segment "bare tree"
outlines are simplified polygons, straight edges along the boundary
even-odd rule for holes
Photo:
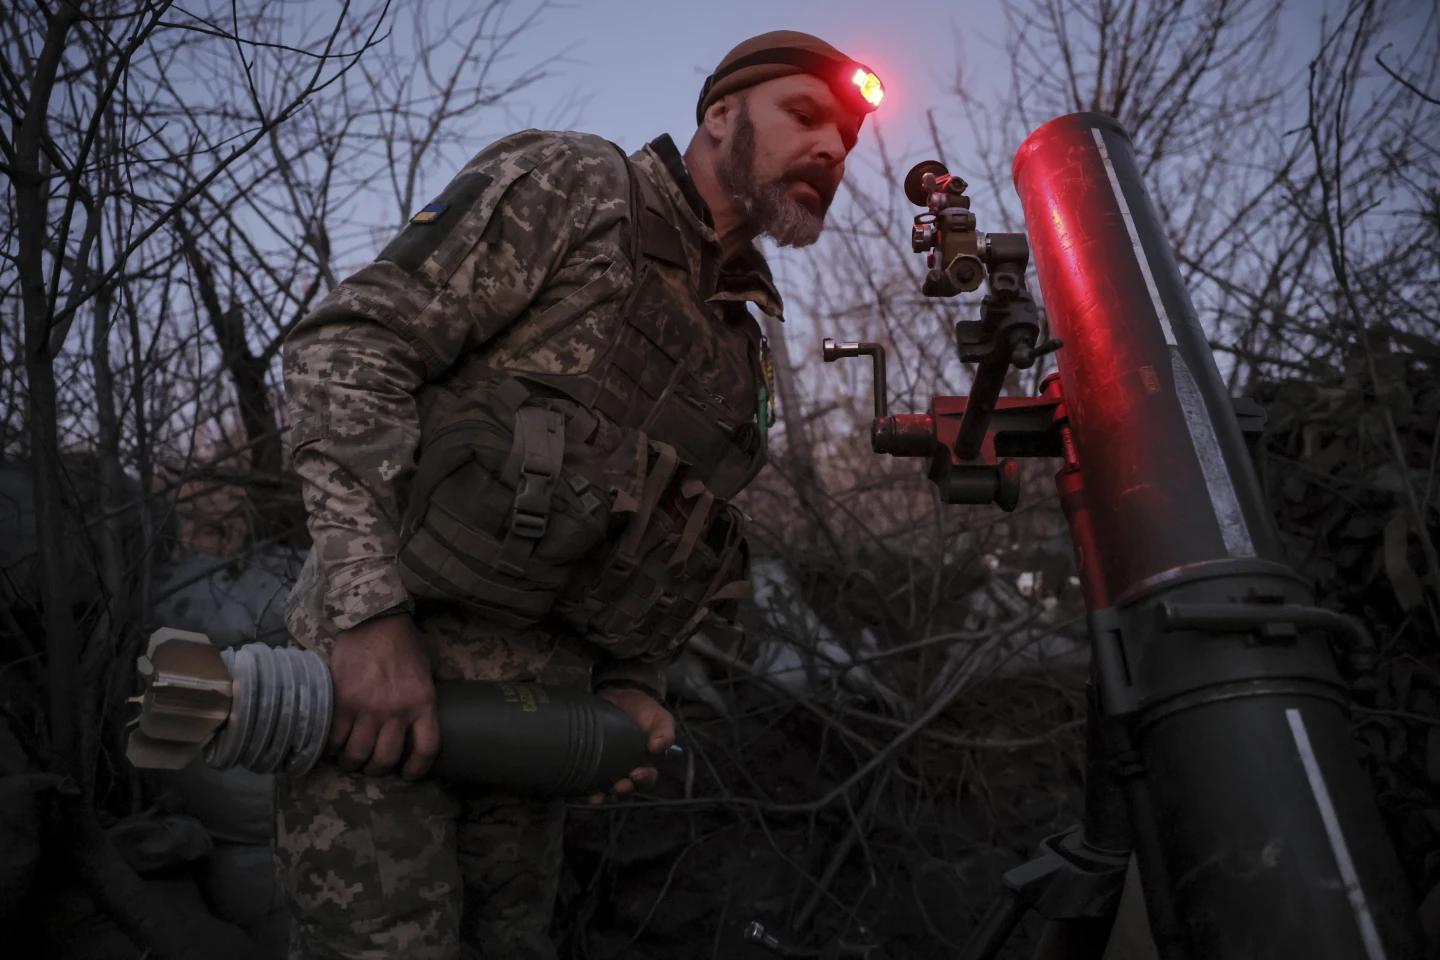
[[[163,956],[193,956],[195,947],[104,841],[88,804],[98,741],[95,722],[109,685],[99,681],[114,654],[118,616],[128,595],[118,530],[121,424],[108,346],[118,309],[133,309],[124,289],[157,263],[146,247],[207,187],[316,95],[354,66],[379,35],[386,10],[377,8],[356,22],[343,9],[322,33],[268,49],[264,55],[305,61],[308,70],[276,88],[266,109],[227,118],[228,134],[208,150],[192,139],[174,144],[141,134],[135,124],[137,106],[152,115],[193,116],[194,90],[184,100],[168,100],[136,81],[144,67],[206,49],[247,62],[258,50],[237,22],[174,10],[169,2],[83,5],[66,2],[53,5],[10,5],[0,12],[0,105],[10,121],[0,133],[0,155],[7,178],[3,255],[19,295],[26,434],[15,439],[30,467],[48,707],[44,713],[48,764],[61,785],[60,800],[75,828],[66,834],[72,866],[97,901],[106,905],[134,940]],[[86,523],[74,513],[73,478],[61,464],[61,436],[67,427],[96,424],[100,496],[94,561],[76,557],[66,532]],[[61,364],[77,321],[90,311],[96,393],[86,411],[62,411]],[[103,596],[87,639],[77,621],[72,570],[93,561]],[[150,193],[154,170],[191,170],[189,188],[161,195]]]
[[[114,129],[105,129],[117,111],[131,107],[129,81],[144,63],[160,62],[203,41],[246,54],[249,37],[194,14],[172,19],[170,3],[114,4],[96,10],[65,2],[52,8],[17,6],[4,13],[5,54],[0,99],[14,126],[0,138],[14,215],[5,253],[17,272],[23,318],[29,455],[32,468],[48,663],[50,741],[57,766],[87,784],[87,763],[81,753],[75,706],[82,701],[78,671],[82,648],[70,606],[60,534],[63,525],[55,362],[81,309],[129,273],[133,256],[201,192],[311,98],[349,69],[378,34],[382,15],[358,25],[342,15],[319,40],[282,49],[283,55],[307,59],[309,69],[297,82],[279,87],[274,104],[250,117],[236,117],[224,146],[206,151],[139,137],[124,113]],[[196,170],[191,187],[161,200],[133,191],[136,176],[165,165]],[[114,449],[117,425],[111,401],[101,405],[103,445]],[[108,292],[101,300],[100,323],[109,324],[112,302]],[[119,228],[111,238],[104,233],[112,216]],[[356,45],[347,50],[336,46],[348,36]],[[162,104],[146,104],[157,115]]]
[[[372,254],[378,238],[404,222],[422,189],[479,144],[463,132],[487,110],[508,102],[547,74],[537,66],[513,74],[496,66],[517,38],[546,10],[543,4],[522,9],[508,0],[493,0],[455,13],[411,1],[394,6],[394,28],[367,56],[355,73],[292,122],[270,130],[262,147],[206,186],[175,224],[175,238],[183,252],[199,314],[205,318],[235,394],[239,447],[211,463],[216,481],[240,482],[247,490],[247,529],[261,541],[303,537],[303,518],[296,492],[282,469],[273,373],[284,336],[347,269]],[[262,111],[257,91],[295,80],[292,75],[258,77],[246,87],[253,111]],[[277,41],[284,24],[260,10],[251,28]],[[192,173],[176,169],[172,190],[188,189]],[[176,89],[183,81],[162,69],[155,82]],[[159,118],[150,122],[157,136],[163,135]],[[293,74],[296,65],[276,64]]]
[[[1433,626],[1440,631],[1440,558],[1430,532],[1427,480],[1417,480],[1418,465],[1413,467],[1395,415],[1396,391],[1406,389],[1384,369],[1380,348],[1389,349],[1382,335],[1394,330],[1434,341],[1440,322],[1432,311],[1440,290],[1440,263],[1437,259],[1436,191],[1440,181],[1437,153],[1440,122],[1433,105],[1413,82],[1365,84],[1370,59],[1384,67],[1377,49],[1383,8],[1373,0],[1355,0],[1344,11],[1308,69],[1306,139],[1317,192],[1289,192],[1295,214],[1321,234],[1328,272],[1326,290],[1339,339],[1352,345],[1362,381],[1376,397],[1383,442],[1397,468],[1399,498],[1407,528],[1422,548],[1429,594],[1425,600]],[[1420,69],[1420,85],[1433,85],[1440,74],[1440,45],[1433,30],[1402,59],[1401,69]]]

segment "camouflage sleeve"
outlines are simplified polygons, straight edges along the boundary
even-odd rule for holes
[[[663,662],[647,662],[635,659],[615,659],[606,657],[597,663],[592,672],[592,689],[597,691],[608,688],[622,688],[639,689],[659,701],[663,701],[666,693],[666,670],[673,657]]]
[[[611,229],[623,215],[626,191],[616,183],[616,170],[625,171],[617,151],[598,138],[528,132],[501,140],[477,156],[371,263],[336,286],[287,338],[283,361],[293,467],[300,477],[323,595],[320,607],[336,629],[345,629],[410,602],[395,565],[403,492],[413,472],[419,435],[415,392],[519,318],[562,263],[571,272],[585,272],[586,238]]]

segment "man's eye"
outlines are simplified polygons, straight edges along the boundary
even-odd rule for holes
[[[792,110],[791,113],[802,125],[810,125],[813,121],[814,118],[808,113],[802,110]]]

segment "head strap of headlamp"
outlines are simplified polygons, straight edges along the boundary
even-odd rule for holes
[[[876,105],[869,103],[849,81],[847,67],[863,70],[870,74],[869,68],[855,61],[839,60],[811,50],[793,47],[778,47],[760,51],[738,58],[709,76],[703,84],[697,104],[697,126],[702,126],[705,101],[711,90],[720,80],[736,72],[754,66],[776,64],[794,66],[825,81],[845,105],[863,114],[875,111]]]

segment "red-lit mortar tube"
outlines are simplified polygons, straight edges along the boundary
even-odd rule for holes
[[[1109,116],[1083,112],[1059,118],[1034,131],[1016,154],[1013,171],[1051,330],[1066,343],[1057,356],[1068,432],[1067,465],[1056,478],[1072,531],[1090,619],[1101,710],[1129,734],[1138,763],[1128,800],[1140,864],[1152,890],[1168,890],[1170,911],[1151,919],[1175,935],[1161,951],[1193,957],[1303,957],[1309,960],[1396,960],[1420,956],[1420,937],[1410,895],[1351,743],[1345,694],[1328,638],[1345,624],[1315,608],[1310,588],[1285,562],[1228,398],[1135,161],[1129,135]]]

